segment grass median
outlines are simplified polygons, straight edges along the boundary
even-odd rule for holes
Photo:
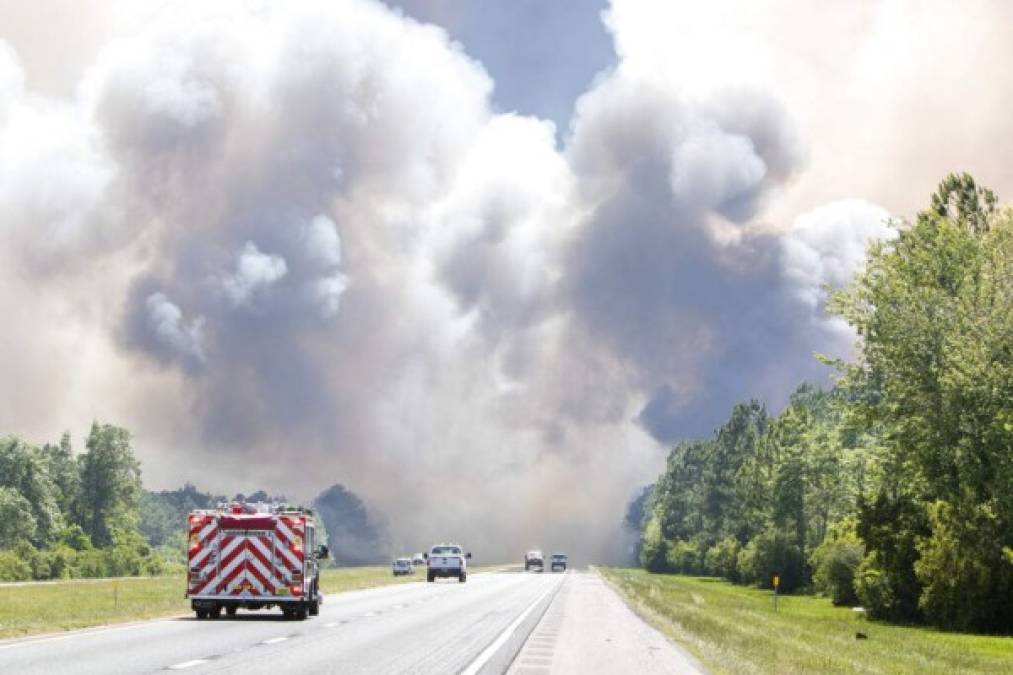
[[[121,622],[184,614],[190,611],[189,601],[184,599],[185,581],[181,574],[162,577],[107,580],[78,580],[21,584],[0,585],[0,639]],[[319,586],[324,594],[333,594],[391,584],[425,582],[425,571],[423,567],[413,575],[394,577],[389,566],[373,566],[323,569]]]
[[[598,570],[646,618],[699,659],[713,673],[946,673],[996,673],[1013,671],[1013,637],[984,636],[946,633],[926,628],[900,626],[865,620],[850,608],[834,607],[828,600],[809,596],[780,596],[775,614],[771,592],[734,585],[719,579],[650,574],[640,570],[602,568]],[[862,633],[867,639],[856,639],[856,633]]]

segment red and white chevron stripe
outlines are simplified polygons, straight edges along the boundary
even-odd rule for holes
[[[188,575],[188,596],[192,598],[228,598],[261,599],[275,601],[301,596],[306,592],[305,565],[305,517],[295,515],[269,516],[261,514],[245,519],[241,516],[201,512],[191,515],[189,520]]]

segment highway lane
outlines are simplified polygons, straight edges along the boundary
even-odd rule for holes
[[[357,673],[458,673],[466,668],[540,597],[546,605],[564,576],[492,573],[471,575],[465,584],[449,581],[401,585],[333,595],[325,599],[320,615],[303,622],[282,620],[280,612],[241,612],[237,618],[202,621],[187,617],[0,643],[0,673],[155,673],[171,669],[189,673],[215,672],[274,673],[291,671]]]
[[[646,644],[636,636],[649,628],[627,610],[628,617],[597,594],[611,592],[592,574],[485,573],[471,575],[465,585],[452,581],[399,585],[328,596],[318,616],[303,622],[282,620],[280,612],[241,612],[237,618],[202,621],[189,617],[161,620],[19,640],[0,642],[0,672],[54,675],[69,673],[371,673],[459,673],[470,675],[505,672],[521,653],[525,669],[513,672],[536,673],[563,672],[583,663],[572,654],[597,654],[609,664],[647,664],[644,673],[695,672],[672,645]],[[558,650],[557,664],[537,660],[552,635],[545,622],[570,629],[558,632],[553,646]],[[602,612],[603,630],[588,630],[594,622],[588,611]],[[599,644],[614,637],[616,645]]]

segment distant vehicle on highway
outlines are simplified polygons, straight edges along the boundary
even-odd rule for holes
[[[426,559],[424,553],[419,552],[415,554],[412,558],[412,562],[414,566],[426,566]]]
[[[398,576],[414,574],[415,570],[411,559],[407,558],[398,558],[392,562],[392,571],[394,576]]]
[[[544,568],[544,556],[542,552],[538,550],[533,550],[526,553],[524,563],[525,571],[532,571],[543,572]]]
[[[323,598],[319,591],[319,560],[329,556],[328,547],[321,545],[315,548],[315,518],[311,510],[274,504],[234,504],[193,511],[188,516],[187,596],[198,619],[218,618],[224,610],[231,618],[239,608],[254,610],[278,606],[287,619],[305,620],[309,615],[317,615]]]
[[[563,553],[553,553],[550,560],[550,568],[552,572],[565,572],[568,565],[568,556]]]
[[[466,582],[467,576],[467,560],[472,557],[470,552],[466,553],[458,544],[437,544],[432,547],[429,552],[423,555],[427,562],[427,582],[433,582],[437,578],[457,578],[460,583]]]

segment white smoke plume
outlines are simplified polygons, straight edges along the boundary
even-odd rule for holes
[[[492,76],[445,32],[371,0],[178,3],[108,41],[90,62],[72,97],[35,93],[14,49],[0,41],[0,305],[9,326],[0,337],[4,357],[0,395],[0,427],[45,439],[97,417],[133,428],[149,486],[170,488],[187,480],[223,493],[253,484],[305,499],[340,481],[384,513],[401,553],[447,537],[460,540],[482,559],[509,559],[535,544],[601,560],[621,555],[617,534],[626,500],[661,469],[667,441],[709,433],[736,400],[760,396],[776,407],[803,377],[825,384],[827,374],[811,353],[848,350],[853,336],[822,316],[823,285],[847,282],[870,239],[891,236],[887,210],[842,192],[784,214],[798,186],[825,155],[807,145],[808,120],[780,99],[770,79],[782,71],[777,55],[760,59],[762,46],[722,33],[726,4],[705,11],[677,2],[657,17],[659,3],[615,0],[606,18],[619,59],[579,98],[569,127],[496,109]]]
[[[162,293],[156,292],[147,297],[145,304],[148,314],[149,326],[155,337],[167,347],[178,354],[181,359],[193,367],[202,367],[206,362],[203,347],[203,317],[193,320],[189,326],[184,325],[181,310]]]

